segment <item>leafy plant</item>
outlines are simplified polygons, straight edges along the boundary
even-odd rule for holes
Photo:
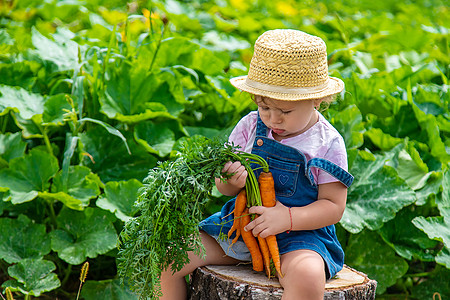
[[[267,163],[261,158],[256,155],[238,151],[232,145],[226,144],[219,140],[214,141],[204,138],[196,137],[183,141],[179,153],[174,160],[169,160],[150,170],[148,175],[144,180],[144,185],[140,190],[136,205],[140,213],[138,217],[130,219],[125,225],[119,239],[118,268],[118,275],[136,291],[140,299],[158,299],[161,295],[159,278],[163,270],[170,269],[174,271],[178,271],[189,262],[188,252],[193,251],[198,255],[204,255],[204,248],[201,243],[198,225],[203,216],[202,208],[208,200],[215,184],[214,179],[222,176],[221,171],[225,162],[239,160],[251,172],[250,164],[254,163],[267,167]],[[248,192],[249,198],[260,198],[258,185],[255,176],[249,176],[246,185]]]

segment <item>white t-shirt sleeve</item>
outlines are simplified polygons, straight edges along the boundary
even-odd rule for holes
[[[348,171],[348,165],[346,149],[345,144],[343,138],[339,136],[334,139],[331,143],[329,149],[323,158],[335,164],[340,167],[346,171]],[[334,182],[340,181],[325,171],[318,169],[317,176],[317,184],[322,184]]]

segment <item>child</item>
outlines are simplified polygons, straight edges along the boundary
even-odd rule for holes
[[[345,87],[342,81],[328,76],[326,44],[319,38],[300,31],[287,29],[267,31],[256,40],[248,75],[230,79],[235,88],[251,93],[259,111],[250,113],[240,120],[229,137],[229,141],[240,146],[244,151],[258,154],[268,161],[275,183],[277,204],[270,208],[258,206],[250,208],[250,213],[261,215],[244,229],[262,237],[276,235],[281,257],[281,270],[284,276],[278,279],[285,290],[282,299],[308,300],[323,299],[325,281],[335,275],[343,266],[344,253],[336,237],[334,224],[340,220],[346,205],[347,189],[354,178],[347,172],[347,157],[343,139],[317,110],[322,102],[329,101]],[[201,266],[212,264],[235,264],[241,261],[249,261],[251,257],[242,239],[230,248],[230,240],[224,241],[218,238],[220,232],[227,233],[232,222],[220,225],[233,218],[234,198],[223,205],[223,209],[200,223],[201,237],[206,250],[206,258],[202,259],[190,252],[190,263],[174,275],[170,270],[162,273],[161,280],[163,299],[186,299],[186,284],[183,277]],[[227,162],[222,172],[236,173],[225,182],[216,178],[216,187],[223,195],[234,196],[245,186],[247,172],[239,162]]]

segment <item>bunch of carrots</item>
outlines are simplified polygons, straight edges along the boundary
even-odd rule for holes
[[[280,277],[283,277],[281,270],[281,265],[279,251],[277,241],[274,235],[265,238],[259,237],[255,238],[251,231],[245,231],[244,227],[259,216],[249,214],[249,207],[256,205],[259,206],[271,207],[275,206],[276,202],[274,183],[274,179],[266,161],[262,158],[256,162],[263,168],[257,180],[255,175],[252,170],[248,175],[245,189],[241,190],[237,196],[235,202],[235,207],[232,213],[234,214],[233,224],[227,235],[229,239],[235,231],[235,237],[232,241],[231,246],[238,240],[240,235],[251,253],[253,270],[257,271],[261,271],[265,270],[266,275],[271,278],[271,261]]]

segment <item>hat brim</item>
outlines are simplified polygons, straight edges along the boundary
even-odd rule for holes
[[[297,101],[301,100],[318,99],[337,94],[343,91],[344,87],[344,83],[341,79],[333,77],[329,77],[327,87],[322,90],[318,92],[306,93],[301,94],[299,93],[284,93],[267,90],[260,89],[250,86],[246,83],[247,75],[241,76],[230,79],[230,83],[234,86],[240,90],[253,94],[271,98],[273,99],[289,101]]]

